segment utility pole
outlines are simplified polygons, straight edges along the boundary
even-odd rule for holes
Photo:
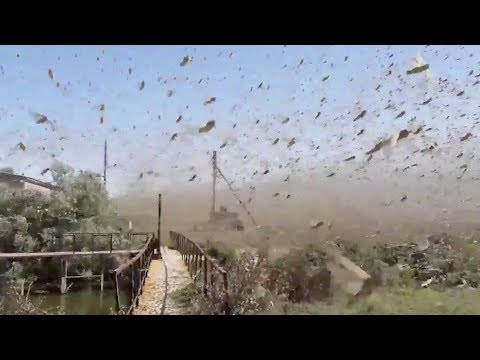
[[[212,199],[211,216],[212,218],[215,212],[216,190],[217,169],[217,152],[215,151],[213,151],[212,161],[213,171],[212,175],[213,177]]]
[[[103,178],[104,182],[104,186],[106,189],[106,182],[107,164],[107,141],[105,138],[104,147],[104,174]]]

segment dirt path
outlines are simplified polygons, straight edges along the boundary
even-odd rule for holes
[[[180,306],[177,302],[172,299],[172,294],[177,291],[182,289],[193,282],[184,263],[179,252],[174,250],[163,247],[162,252],[163,260],[152,260],[149,272],[145,285],[143,293],[140,298],[138,308],[133,312],[137,315],[181,315],[187,313],[186,309]]]

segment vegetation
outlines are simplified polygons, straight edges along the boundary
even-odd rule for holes
[[[239,256],[237,251],[209,247],[207,252],[216,258],[229,271],[230,301],[232,314],[480,314],[480,295],[477,278],[478,260],[477,251],[468,244],[463,244],[461,249],[454,250],[455,240],[443,234],[432,238],[428,246],[421,249],[416,244],[403,244],[398,246],[378,245],[369,249],[360,249],[356,246],[341,244],[344,254],[368,271],[372,275],[374,288],[371,292],[353,297],[346,294],[330,281],[330,273],[326,266],[328,258],[322,250],[312,245],[300,250],[293,250],[285,256],[273,262],[267,261],[268,256],[261,252]],[[175,300],[195,314],[222,314],[222,289],[209,289],[214,296],[206,297],[193,285],[175,293]]]
[[[47,315],[48,313],[39,309],[39,307],[34,305],[30,300],[28,296],[24,296],[20,291],[18,287],[14,286],[5,286],[0,296],[0,314],[5,315]]]
[[[213,247],[206,249],[209,254],[217,259],[222,266],[228,271],[229,279],[229,302],[232,314],[242,315],[266,312],[273,308],[275,303],[281,301],[295,303],[312,301],[327,298],[330,294],[330,274],[326,267],[327,256],[323,251],[313,245],[301,250],[293,250],[286,256],[272,263],[267,260],[266,254],[261,251],[254,254],[250,253],[231,250],[229,251]],[[188,287],[175,294],[175,298],[182,306],[190,308],[192,313],[199,314],[223,314],[223,292],[219,283],[217,288],[209,289],[210,297],[206,298],[194,287]]]
[[[3,167],[5,168],[0,168],[0,173],[14,174],[15,172],[13,168],[11,167]]]
[[[328,301],[298,304],[286,303],[279,303],[268,313],[273,314],[306,315],[327,315],[331,314],[348,315],[418,315],[453,315],[480,314],[480,294],[477,290],[467,289],[450,289],[446,291],[440,291],[428,288],[426,289],[410,287],[397,287],[382,288],[367,297],[361,297],[352,302],[343,297],[338,296]]]
[[[49,196],[34,191],[24,190],[14,190],[0,185],[0,252],[41,252],[73,249],[73,237],[59,237],[66,232],[123,232],[122,223],[118,217],[99,176],[91,172],[85,171],[76,172],[68,166],[58,163],[50,168],[54,184],[60,188]],[[24,281],[28,286],[35,281],[43,283],[51,281],[58,282],[59,270],[58,259],[35,259],[18,262],[3,261],[0,265],[0,279],[1,293],[17,294],[18,284]],[[102,266],[98,258],[94,257],[72,258],[69,264],[69,272],[80,274],[88,272],[100,273]],[[91,236],[76,236],[75,250],[91,250],[92,244],[97,250],[109,248],[109,240],[105,237],[96,237],[93,245]],[[126,236],[119,236],[115,241],[115,248],[125,248],[130,245]],[[106,264],[107,268],[114,268],[118,263],[118,259],[109,259],[110,264]]]

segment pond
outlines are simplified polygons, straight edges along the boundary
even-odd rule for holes
[[[42,310],[46,311],[53,314],[76,315],[103,315],[114,314],[115,306],[115,289],[104,289],[102,292],[99,288],[92,286],[89,286],[75,291],[70,291],[66,294],[55,293],[41,294],[36,294],[31,296],[32,303]]]

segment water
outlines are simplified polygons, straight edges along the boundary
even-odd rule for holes
[[[53,293],[31,296],[31,301],[41,309],[50,313],[56,314],[57,313],[69,315],[106,315],[114,313],[115,305],[115,289],[104,289],[103,293],[100,289],[88,285],[86,288],[74,291],[70,291],[66,294]]]

